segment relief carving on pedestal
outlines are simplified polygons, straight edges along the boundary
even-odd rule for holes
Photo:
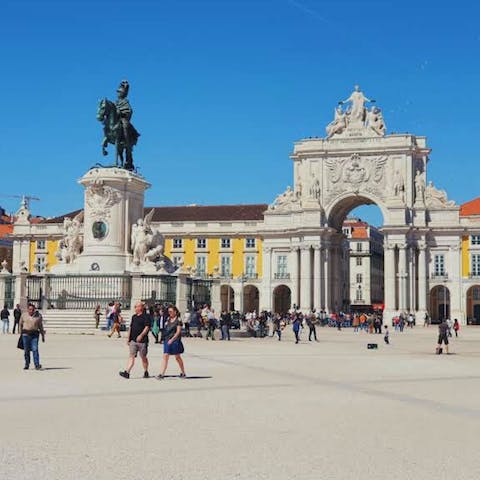
[[[100,181],[96,181],[89,186],[86,190],[86,203],[90,210],[90,217],[95,220],[109,219],[111,207],[121,201],[121,194],[110,186],[106,186]]]

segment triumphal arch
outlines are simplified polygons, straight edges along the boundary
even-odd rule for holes
[[[264,298],[272,298],[273,291],[285,281],[271,274],[276,255],[288,255],[290,268],[289,281],[292,303],[303,309],[317,308],[329,312],[345,309],[344,238],[341,227],[348,213],[358,205],[376,204],[383,214],[384,252],[384,298],[386,319],[398,312],[413,312],[421,320],[428,308],[428,296],[432,283],[446,281],[435,276],[431,265],[433,261],[431,250],[441,246],[448,251],[451,277],[460,279],[460,248],[461,232],[458,206],[426,179],[430,150],[424,137],[411,134],[388,134],[381,109],[356,86],[349,98],[339,103],[334,112],[334,120],[327,126],[325,138],[307,138],[295,143],[292,155],[294,184],[278,197],[265,214],[264,233]],[[455,301],[452,294],[450,314],[461,317],[460,294]]]

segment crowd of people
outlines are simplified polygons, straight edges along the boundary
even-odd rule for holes
[[[255,338],[274,337],[281,341],[283,332],[289,325],[293,330],[295,344],[300,343],[304,334],[308,341],[318,342],[317,327],[333,327],[339,330],[351,327],[355,333],[383,334],[385,343],[390,345],[390,332],[380,312],[340,312],[327,314],[323,311],[314,311],[302,312],[295,309],[283,314],[266,311],[259,312],[251,311],[242,315],[237,311],[222,311],[219,316],[209,304],[186,310],[182,321],[180,313],[176,306],[161,304],[147,305],[139,300],[134,306],[134,312],[127,330],[120,302],[110,301],[105,311],[105,328],[108,332],[108,337],[115,335],[120,338],[121,332],[125,331],[130,353],[126,369],[118,373],[124,378],[128,379],[138,354],[141,358],[144,370],[144,377],[149,379],[148,364],[148,352],[149,334],[153,335],[154,343],[163,344],[163,359],[157,379],[163,379],[168,366],[170,355],[174,356],[180,369],[180,377],[186,377],[184,365],[181,355],[184,351],[182,336],[202,338],[213,341],[217,340],[230,341],[232,328],[244,330]],[[23,312],[18,304],[13,311],[13,334],[17,331],[20,335],[17,346],[24,351],[24,370],[29,369],[32,353],[35,369],[41,369],[38,344],[40,338],[45,341],[45,332],[42,316],[33,303]],[[445,318],[438,324],[439,332],[436,353],[449,353],[449,339],[459,334],[460,324],[457,319]],[[412,314],[400,314],[392,319],[392,325],[396,332],[402,333],[405,327],[412,328],[416,325]],[[10,312],[6,305],[0,312],[3,334],[9,334]],[[95,327],[99,328],[101,320],[102,310],[99,304],[94,311]],[[423,326],[430,326],[430,318],[426,314]]]

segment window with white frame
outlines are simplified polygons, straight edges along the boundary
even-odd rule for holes
[[[229,277],[231,274],[231,257],[228,255],[222,255],[221,258],[221,269],[220,273],[222,277]]]
[[[362,279],[362,274],[360,273],[361,274],[356,274],[356,283],[362,283],[363,277]]]
[[[288,272],[287,255],[281,255],[277,256],[277,274],[279,278],[284,278],[286,277]]]
[[[357,257],[356,260],[356,264],[357,266],[361,266],[362,264],[362,257]]]
[[[221,238],[221,248],[230,248],[231,246],[231,239],[229,238]]]
[[[176,249],[181,249],[183,246],[183,239],[181,238],[173,238],[173,248]]]
[[[356,300],[359,301],[363,299],[363,294],[361,286],[360,288],[359,286],[356,290]]]
[[[197,238],[197,248],[200,249],[205,249],[207,244],[206,238]]]
[[[245,241],[246,248],[255,248],[256,244],[256,239],[254,238],[246,238]]]
[[[37,256],[35,260],[35,264],[34,265],[35,271],[40,272],[41,272],[45,271],[46,265],[46,260],[45,256]]]
[[[357,242],[356,247],[356,251],[358,252],[362,252],[363,248],[363,246],[361,242]]]
[[[471,238],[471,245],[480,245],[480,235],[472,235]]]
[[[173,265],[177,268],[179,267],[182,261],[182,256],[180,255],[173,255],[172,257],[172,261]]]
[[[471,259],[471,274],[474,276],[480,276],[480,254],[472,254]]]
[[[445,274],[445,258],[443,254],[438,254],[434,255],[434,274],[437,276],[444,276]]]
[[[196,268],[197,274],[202,276],[206,275],[207,269],[207,257],[203,255],[198,255],[196,259]]]
[[[345,236],[349,236],[350,233],[350,229],[348,228],[344,228],[343,227],[342,232]]]
[[[246,276],[251,277],[255,276],[256,270],[256,260],[255,256],[251,255],[247,255],[245,258],[245,272]]]
[[[46,246],[46,241],[44,240],[37,240],[37,250],[45,250]]]

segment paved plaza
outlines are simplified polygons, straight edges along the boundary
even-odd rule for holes
[[[478,448],[480,425],[480,328],[466,327],[452,343],[453,355],[434,356],[437,327],[419,328],[399,334],[392,331],[390,347],[384,346],[381,335],[356,334],[351,330],[319,329],[320,343],[304,341],[295,346],[289,329],[281,343],[274,339],[235,338],[230,342],[185,339],[185,362],[189,378],[143,379],[139,362],[135,365],[130,381],[117,376],[128,360],[125,339],[109,339],[102,335],[47,335],[47,343],[40,345],[43,371],[23,371],[22,352],[15,348],[15,336],[0,335],[0,373],[1,479],[173,479],[366,479],[480,479]],[[150,344],[151,375],[159,373],[161,346]],[[367,350],[367,342],[378,340],[379,350]],[[174,361],[167,374],[179,373]]]

